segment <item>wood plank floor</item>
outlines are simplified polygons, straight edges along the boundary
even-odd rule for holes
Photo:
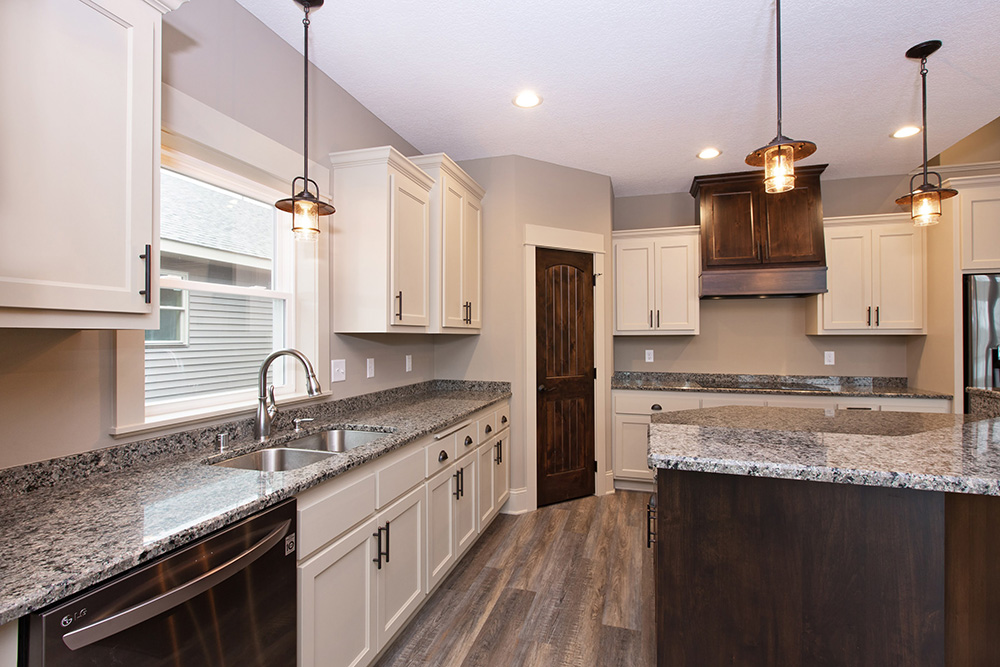
[[[499,515],[378,662],[379,667],[411,665],[459,666],[654,666],[655,658],[652,551],[645,547],[645,507],[650,494],[620,491],[610,496],[589,497],[543,508],[535,512],[518,516]]]

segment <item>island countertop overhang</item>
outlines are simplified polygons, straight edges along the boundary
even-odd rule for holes
[[[650,425],[648,464],[652,468],[946,492],[1000,496],[1000,419],[970,420],[962,415],[943,414],[835,411],[809,408],[785,408],[746,406],[729,406],[655,414]]]

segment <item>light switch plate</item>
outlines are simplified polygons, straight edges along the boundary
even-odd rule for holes
[[[653,362],[654,360],[654,352],[652,349],[648,349],[646,350],[645,351],[645,362]]]
[[[337,359],[335,360],[331,360],[331,382],[341,382],[346,380],[346,360],[342,359]]]
[[[835,365],[835,351],[824,351],[824,365]]]
[[[367,373],[366,378],[373,378],[375,375],[375,362],[374,358],[367,358]]]
[[[407,354],[405,357],[405,372],[412,372],[412,355]]]

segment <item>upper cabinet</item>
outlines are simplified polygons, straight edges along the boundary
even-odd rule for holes
[[[811,298],[807,308],[807,334],[926,334],[925,231],[912,225],[907,214],[836,217],[826,221],[826,248],[829,271],[827,293]]]
[[[4,229],[0,250],[0,327],[143,329],[158,327],[158,209],[161,43],[161,14],[182,4],[185,0],[162,0],[157,3],[140,0],[43,0],[42,2],[0,2],[0,147],[0,225]]]
[[[428,175],[391,146],[332,153],[334,203],[337,209],[331,224],[331,254],[333,331],[339,333],[425,332],[430,321],[430,259],[430,191],[434,183]]]
[[[708,296],[821,291],[825,283],[823,229],[820,176],[826,165],[797,167],[794,190],[778,194],[765,194],[762,172],[744,172],[696,176],[690,192],[697,200],[701,239],[702,271],[702,294]],[[789,280],[787,291],[783,284]]]
[[[1000,271],[1000,176],[961,178],[961,184],[951,186],[957,188],[959,193],[954,204],[960,217],[961,235],[962,270],[967,272]]]
[[[434,333],[478,333],[482,327],[482,205],[485,190],[444,153],[410,158],[414,163],[435,180],[430,195],[430,320],[428,331]]]
[[[614,245],[615,297],[615,335],[644,335],[657,334],[690,335],[699,333],[698,275],[699,271],[699,227],[677,227],[673,228],[639,230],[613,233]]]

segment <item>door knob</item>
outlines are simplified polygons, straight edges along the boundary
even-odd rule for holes
[[[547,389],[544,384],[539,384],[538,387],[537,391],[540,393],[542,393],[546,391]]]

